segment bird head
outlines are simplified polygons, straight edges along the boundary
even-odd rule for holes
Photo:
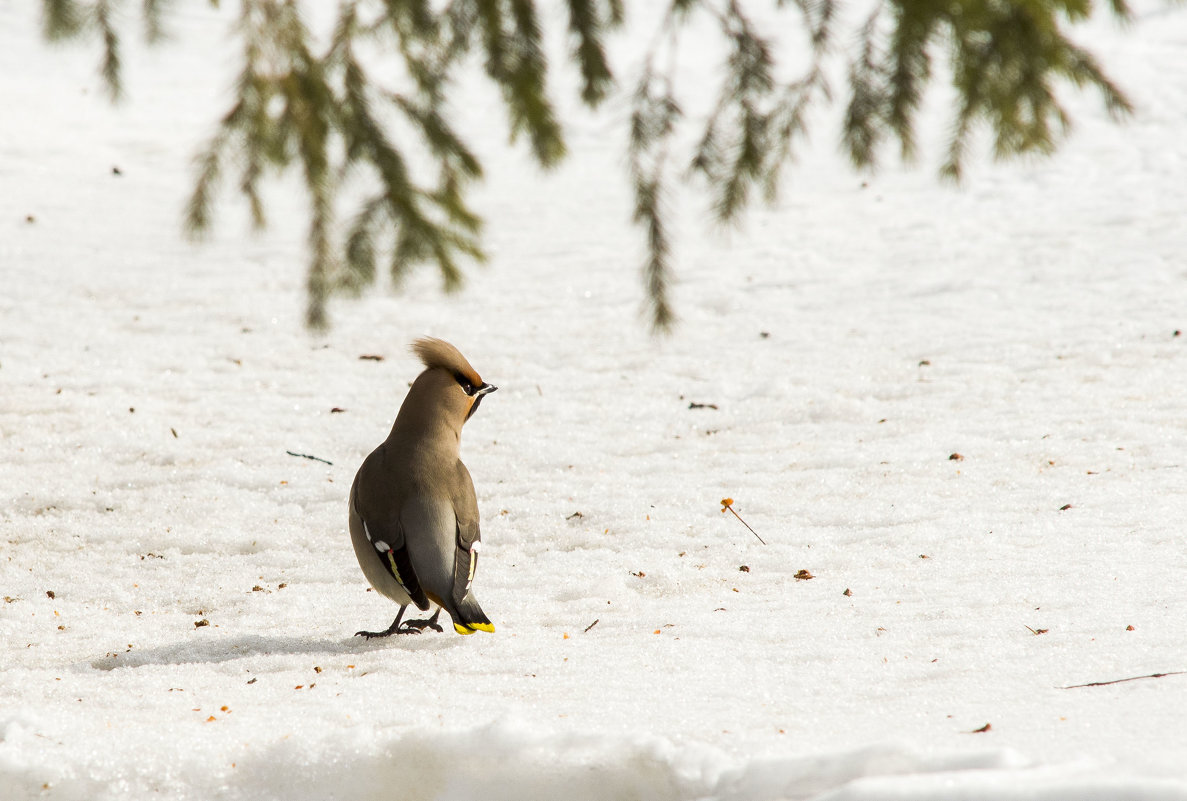
[[[485,382],[455,346],[441,339],[424,337],[417,340],[412,344],[412,350],[427,367],[415,381],[405,405],[415,397],[420,404],[427,404],[445,416],[446,421],[457,430],[474,414],[484,396],[494,391],[498,388]]]

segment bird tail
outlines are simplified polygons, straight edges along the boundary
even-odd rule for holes
[[[467,635],[471,634],[475,631],[495,632],[495,628],[478,603],[473,593],[467,593],[456,609],[449,609],[456,633]]]

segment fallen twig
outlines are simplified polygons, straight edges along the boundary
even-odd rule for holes
[[[587,633],[589,631],[598,623],[600,619],[595,619],[591,624],[584,629],[583,633]]]
[[[316,456],[292,452],[286,450],[287,455],[321,462],[331,466],[334,463]]]
[[[766,545],[767,543],[762,538],[749,524],[744,521],[732,507],[733,499],[731,498],[725,498],[721,500],[722,510],[723,513],[728,510],[741,522],[747,527],[762,544]]]
[[[1187,674],[1187,671],[1171,671],[1173,672],[1155,673],[1147,675],[1131,677],[1113,680],[1086,683],[1061,687],[1060,689],[1069,689],[1104,686],[1145,679],[1155,679],[1170,676]]]

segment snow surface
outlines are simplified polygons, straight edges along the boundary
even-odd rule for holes
[[[290,180],[271,189],[272,229],[253,237],[229,192],[213,241],[196,248],[178,237],[193,155],[225,105],[234,57],[223,39],[229,12],[182,7],[177,44],[149,52],[128,38],[128,101],[112,109],[100,93],[94,48],[50,48],[39,42],[34,4],[0,3],[0,14],[0,586],[0,799],[453,799],[1187,799],[1187,674],[1066,690],[1067,686],[1186,670],[1187,334],[1185,127],[1187,8],[1146,3],[1128,31],[1101,20],[1081,33],[1139,106],[1128,125],[1108,123],[1096,97],[1069,97],[1079,127],[1052,160],[973,165],[961,190],[935,182],[944,119],[929,111],[928,162],[855,176],[835,150],[836,109],[824,114],[776,209],[754,213],[740,233],[713,231],[696,197],[678,198],[680,328],[669,339],[651,339],[639,314],[641,248],[622,175],[622,98],[603,115],[574,114],[569,163],[545,176],[506,143],[497,98],[477,91],[463,110],[490,170],[478,193],[493,259],[451,297],[426,270],[397,290],[333,304],[334,330],[321,336],[302,329],[304,210]],[[478,485],[485,549],[475,588],[499,632],[361,641],[353,631],[387,626],[396,608],[367,589],[346,534],[346,491],[360,461],[383,438],[417,366],[406,345],[424,333],[451,339],[499,390],[466,427],[462,453]],[[765,547],[718,503],[723,497],[768,543]]]

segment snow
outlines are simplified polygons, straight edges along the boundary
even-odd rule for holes
[[[1054,159],[993,165],[978,160],[961,189],[936,183],[933,162],[855,176],[835,150],[835,112],[824,117],[774,209],[756,211],[736,234],[707,227],[696,197],[678,197],[678,330],[654,340],[640,315],[640,246],[622,174],[621,98],[602,116],[576,115],[567,165],[543,175],[506,142],[497,99],[486,92],[465,108],[490,173],[477,194],[493,259],[452,296],[425,270],[400,287],[333,303],[330,333],[303,330],[304,210],[288,179],[270,189],[271,229],[252,237],[239,201],[224,202],[212,241],[193,247],[178,235],[194,154],[224,106],[234,58],[223,43],[228,13],[183,6],[176,45],[153,51],[127,41],[128,100],[112,109],[99,90],[94,49],[42,45],[32,5],[0,5],[0,178],[0,798],[578,799],[1187,799],[1187,674],[1066,690],[1069,686],[1187,670],[1182,522],[1187,511],[1187,274],[1183,142],[1185,9],[1143,4],[1128,30],[1100,20],[1082,33],[1139,107],[1129,124],[1112,125],[1093,96],[1068,98],[1079,125]],[[352,632],[387,627],[397,608],[367,588],[346,533],[346,494],[358,464],[385,435],[418,365],[406,345],[426,333],[454,341],[497,392],[466,426],[462,451],[478,490],[485,549],[474,589],[499,632],[364,641]],[[766,546],[719,504],[726,496]]]

